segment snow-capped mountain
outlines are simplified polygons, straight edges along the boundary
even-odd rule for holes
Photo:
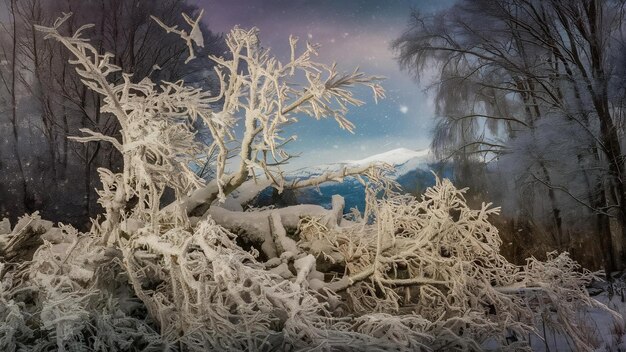
[[[320,175],[324,173],[338,171],[345,167],[355,167],[364,166],[374,163],[386,163],[394,166],[395,171],[393,176],[405,192],[420,193],[427,187],[434,184],[434,175],[430,172],[432,170],[445,177],[450,177],[450,169],[444,165],[438,165],[433,162],[428,150],[421,150],[417,151],[404,148],[400,148],[358,160],[348,160],[295,170],[285,175],[289,179],[306,179]],[[330,206],[332,195],[337,194],[341,195],[345,198],[347,211],[356,206],[361,212],[364,208],[364,188],[355,178],[347,177],[342,183],[332,182],[326,183],[317,188],[313,187],[292,191],[285,191],[281,194],[269,189],[259,195],[255,203],[259,206],[274,204],[281,206],[297,204],[319,204],[323,206]]]
[[[405,148],[400,148],[378,154],[359,160],[349,160],[299,169],[287,174],[287,178],[293,179],[297,178],[304,179],[320,175],[326,172],[331,172],[338,171],[345,167],[354,167],[365,166],[377,163],[386,163],[394,166],[396,171],[395,176],[397,177],[418,168],[424,168],[428,169],[428,164],[430,163],[429,150],[427,149],[416,151]]]

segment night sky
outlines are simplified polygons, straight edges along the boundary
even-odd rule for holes
[[[364,90],[357,96],[367,102],[364,106],[352,108],[347,117],[357,125],[354,135],[340,129],[333,119],[319,121],[304,119],[290,130],[298,134],[298,140],[289,146],[288,152],[302,153],[302,157],[291,162],[287,169],[351,159],[357,159],[401,147],[416,149],[423,149],[429,146],[434,112],[432,101],[424,91],[424,87],[416,84],[407,73],[401,71],[389,44],[406,29],[412,7],[424,12],[431,12],[451,5],[455,0],[428,1],[424,0],[394,0],[388,1],[374,0],[356,1],[322,0],[311,1],[299,0],[197,0],[198,5],[205,10],[204,20],[212,31],[227,32],[235,25],[245,28],[256,27],[260,29],[260,38],[263,46],[271,48],[273,53],[284,62],[289,56],[288,38],[290,34],[298,36],[300,45],[304,45],[304,40],[321,44],[318,60],[325,63],[337,62],[339,69],[349,71],[358,66],[367,74],[387,77],[382,84],[387,92],[387,98],[376,105],[368,91]]]

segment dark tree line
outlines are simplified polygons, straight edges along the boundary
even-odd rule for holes
[[[401,65],[419,78],[436,77],[430,83],[436,101],[438,120],[434,135],[433,149],[440,158],[454,161],[459,179],[487,194],[489,198],[504,205],[505,214],[545,241],[547,249],[569,250],[576,243],[589,245],[585,250],[590,253],[602,253],[601,263],[608,270],[623,269],[625,264],[626,210],[626,180],[624,160],[624,109],[626,100],[625,6],[623,1],[601,0],[468,0],[459,2],[453,7],[430,16],[413,13],[409,30],[394,43]]]
[[[115,119],[106,112],[101,111],[102,97],[89,90],[81,81],[68,62],[69,53],[53,42],[44,39],[42,34],[35,29],[35,25],[51,25],[58,16],[70,12],[74,15],[61,27],[68,33],[73,33],[82,25],[93,24],[90,33],[91,42],[100,52],[113,54],[115,62],[124,72],[133,74],[132,78],[149,76],[154,80],[176,81],[180,79],[210,88],[215,85],[210,79],[211,64],[208,59],[198,59],[186,65],[187,47],[174,35],[168,35],[149,16],[153,15],[172,25],[183,24],[182,12],[195,16],[198,9],[185,1],[171,0],[160,1],[118,0],[85,1],[77,0],[56,1],[40,0],[3,0],[7,15],[0,18],[0,128],[3,138],[0,144],[0,217],[7,216],[14,219],[26,212],[40,211],[43,217],[53,220],[68,222],[84,228],[88,219],[100,213],[96,192],[98,185],[97,168],[103,166],[114,170],[120,166],[121,161],[117,151],[108,144],[99,142],[80,143],[72,141],[67,137],[81,135],[80,129],[84,128],[115,137],[119,127]],[[222,37],[203,27],[205,46],[197,57],[206,58],[209,53],[220,54],[225,50]],[[120,73],[113,77],[118,81],[125,78]]]

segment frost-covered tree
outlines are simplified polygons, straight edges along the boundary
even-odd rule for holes
[[[443,158],[453,159],[460,165],[471,163],[476,167],[495,161],[489,168],[496,171],[496,179],[509,180],[500,186],[506,199],[517,199],[516,205],[503,204],[510,214],[540,225],[539,232],[551,237],[551,247],[563,249],[570,247],[568,235],[573,232],[588,243],[598,243],[596,265],[612,270],[623,270],[623,250],[626,225],[626,193],[623,187],[624,164],[622,111],[623,91],[618,88],[623,79],[619,60],[623,47],[624,15],[626,8],[623,2],[585,0],[569,1],[499,0],[462,1],[432,16],[414,13],[410,28],[395,42],[401,64],[419,78],[422,73],[436,71],[433,89],[436,97],[439,119],[433,144],[434,150]],[[492,183],[484,188],[494,194],[498,189]]]
[[[72,32],[85,23],[94,23],[90,33],[90,43],[101,53],[108,52],[114,55],[115,64],[122,69],[110,75],[109,79],[113,84],[122,81],[122,72],[132,73],[135,78],[148,76],[153,79],[175,81],[183,78],[189,84],[201,85],[207,89],[217,88],[216,79],[205,73],[213,68],[207,54],[224,52],[223,37],[212,33],[204,24],[200,29],[205,37],[205,46],[199,49],[199,58],[186,65],[187,45],[174,36],[164,36],[162,28],[150,18],[151,13],[173,24],[186,24],[180,16],[180,12],[197,13],[198,9],[186,1],[171,0],[157,1],[89,1],[71,0],[65,1],[21,0],[17,1],[2,1],[0,6],[8,13],[0,18],[0,62],[7,63],[0,65],[0,129],[8,131],[0,146],[0,214],[15,220],[25,212],[39,211],[47,219],[68,222],[82,229],[89,229],[89,218],[101,212],[95,190],[100,187],[97,167],[104,166],[114,171],[121,166],[120,154],[108,143],[96,141],[85,143],[74,142],[66,137],[80,134],[79,128],[89,128],[105,135],[119,137],[117,119],[110,114],[101,111],[102,96],[83,85],[79,76],[68,62],[70,54],[58,44],[43,39],[43,33],[36,30],[35,25],[51,24],[62,12],[72,11],[74,15],[65,22],[59,30]],[[70,183],[76,190],[68,195],[65,189]]]
[[[99,201],[106,211],[86,234],[64,225],[54,227],[36,214],[24,216],[13,228],[6,220],[0,224],[0,346],[5,350],[170,350],[177,351],[232,350],[481,350],[492,344],[508,350],[530,350],[528,339],[539,319],[550,320],[552,329],[569,337],[578,349],[589,351],[596,347],[582,338],[586,325],[577,318],[581,306],[606,308],[588,296],[584,287],[595,275],[580,269],[566,254],[551,254],[545,263],[531,259],[525,268],[511,264],[498,253],[501,242],[496,228],[487,220],[499,210],[486,203],[476,210],[468,207],[462,193],[447,180],[439,180],[420,199],[402,194],[388,177],[389,167],[375,164],[361,169],[347,169],[304,180],[286,180],[279,167],[290,159],[282,147],[291,139],[281,129],[303,115],[318,118],[331,117],[349,131],[354,127],[346,118],[347,106],[360,104],[349,89],[356,85],[370,86],[376,98],[384,95],[376,79],[356,71],[346,74],[312,60],[316,47],[309,44],[300,52],[291,37],[291,56],[284,64],[260,46],[257,30],[233,29],[227,37],[229,57],[212,57],[222,90],[214,94],[177,82],[155,82],[125,75],[122,82],[112,83],[107,78],[118,69],[111,55],[98,52],[81,34],[90,26],[84,26],[68,37],[58,32],[67,15],[50,27],[38,28],[72,53],[72,63],[86,86],[103,96],[103,109],[119,119],[120,139],[85,129],[77,141],[106,140],[122,154],[124,165],[119,173],[100,167]],[[366,184],[366,210],[343,216],[344,199],[334,196],[331,209],[308,205],[242,211],[241,205],[268,185],[280,190],[336,181],[353,174]],[[190,58],[203,39],[197,30],[199,18],[184,17],[189,26],[183,29],[155,20],[168,31],[178,34],[188,45]],[[211,132],[211,145],[205,146],[194,137],[199,123]],[[194,171],[197,164],[211,167],[210,178],[204,181]],[[175,194],[175,202],[162,207],[163,192],[169,189]],[[244,124],[240,135],[235,124]]]

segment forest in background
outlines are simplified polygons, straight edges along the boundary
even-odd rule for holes
[[[197,59],[185,65],[187,46],[174,36],[165,35],[157,23],[149,17],[153,15],[175,25],[184,23],[179,13],[197,14],[199,9],[187,2],[175,0],[156,1],[124,0],[88,1],[6,0],[2,7],[6,12],[0,20],[0,129],[2,136],[0,144],[0,218],[9,217],[13,222],[23,214],[38,211],[44,218],[74,225],[81,229],[89,228],[91,218],[101,213],[102,209],[97,202],[96,189],[102,188],[96,169],[103,166],[116,171],[121,165],[121,155],[109,144],[100,142],[80,143],[67,137],[81,135],[80,129],[87,128],[104,135],[119,138],[119,124],[109,113],[100,111],[103,97],[87,88],[68,61],[72,57],[62,47],[44,39],[42,34],[34,28],[38,25],[49,25],[64,13],[74,14],[63,26],[70,33],[86,24],[92,24],[90,42],[102,53],[112,53],[116,64],[126,73],[133,73],[132,80],[148,76],[157,81],[165,80],[174,82],[183,78],[186,82],[211,90],[218,88],[211,75],[213,64],[206,56],[223,52],[225,48],[222,35],[212,33],[204,24],[200,27],[205,37],[205,47],[199,49]],[[112,75],[114,84],[124,79],[120,72]]]
[[[436,102],[437,124],[433,135],[432,150],[439,159],[454,164],[456,185],[470,187],[475,202],[491,201],[503,207],[503,215],[498,221],[507,254],[518,261],[530,255],[541,255],[550,250],[569,251],[586,266],[611,270],[624,269],[626,207],[624,151],[625,145],[626,64],[625,1],[569,0],[534,1],[530,0],[460,0],[452,7],[434,14],[412,13],[410,27],[394,44],[401,65],[428,87]]]

